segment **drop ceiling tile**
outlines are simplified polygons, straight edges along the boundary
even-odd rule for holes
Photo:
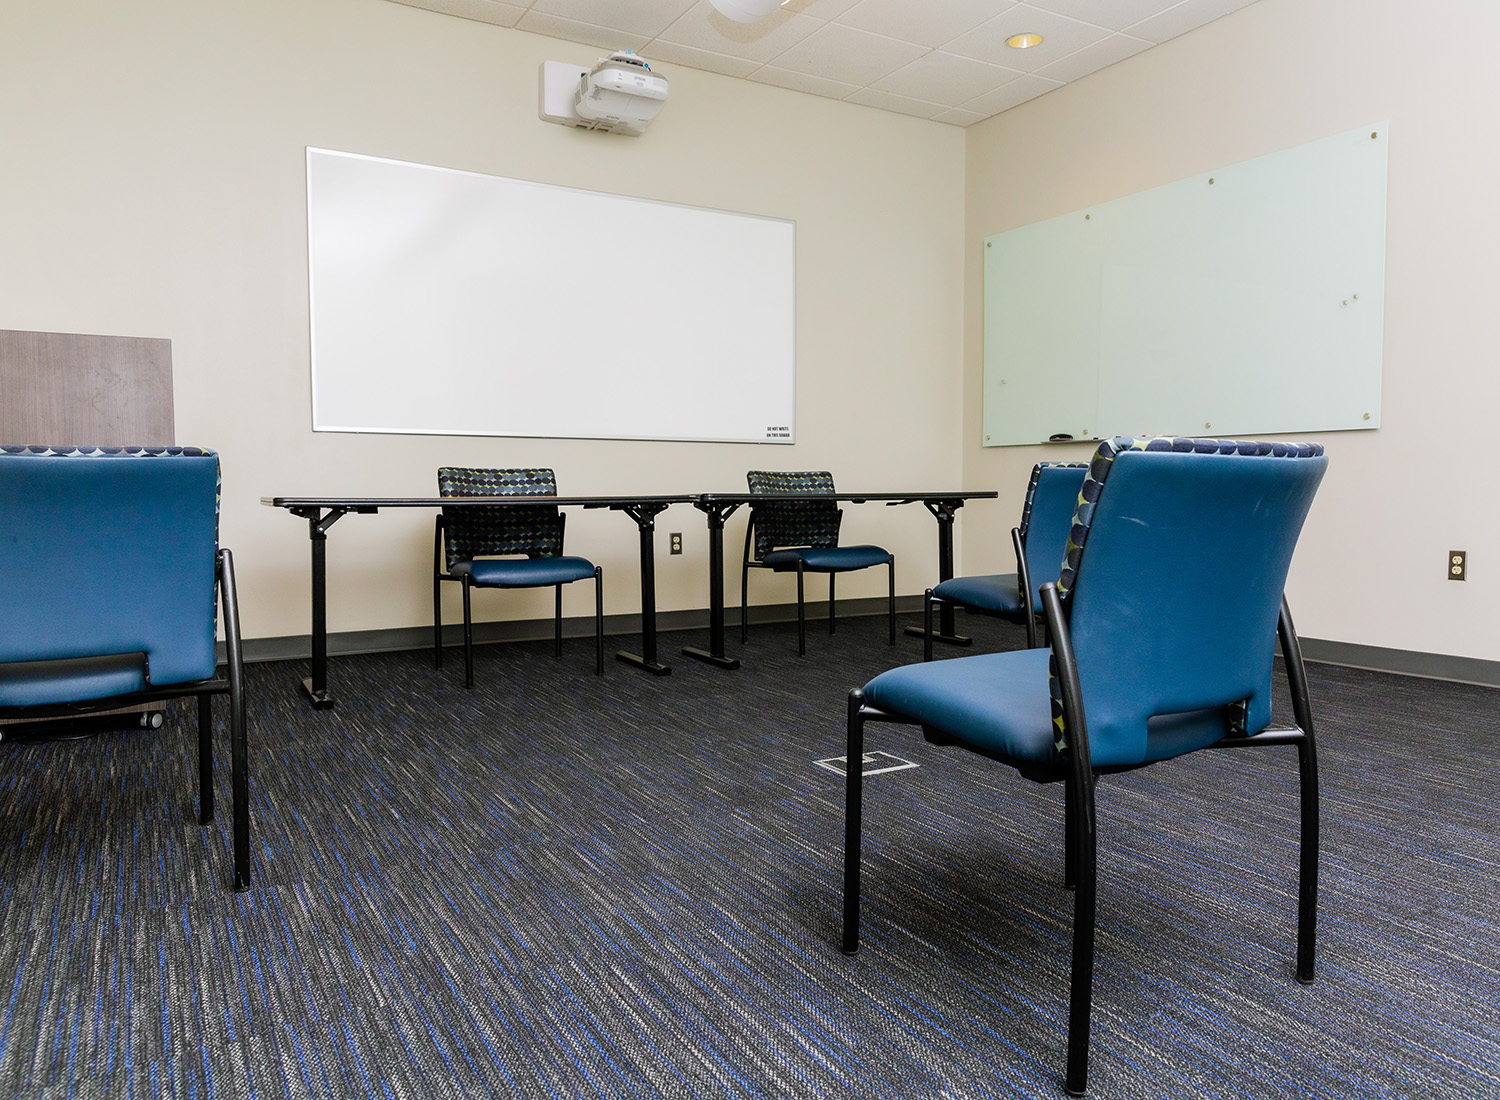
[[[861,85],[870,84],[927,52],[922,46],[831,23],[824,26],[775,58],[776,66]]]
[[[705,0],[700,0],[658,36],[659,40],[762,63],[769,61],[826,24],[820,20],[783,10],[752,24],[737,23],[721,15]]]
[[[1071,19],[1028,4],[1017,4],[979,27],[944,45],[944,50],[1012,69],[1032,72],[1106,37],[1110,32],[1097,26]],[[1013,49],[1005,44],[1008,37],[1027,32],[1043,35],[1043,43],[1027,49]]]
[[[1133,24],[1154,16],[1178,4],[1181,0],[1026,0],[1030,4],[1074,19],[1115,30],[1121,30]]]
[[[984,120],[990,116],[963,109],[951,109],[934,116],[934,121],[965,127]]]
[[[1128,29],[1130,34],[1158,43],[1163,42],[1249,5],[1254,0],[1185,0],[1157,16],[1132,25]]]
[[[641,48],[641,52],[656,69],[656,62],[661,61],[735,77],[745,77],[761,66],[756,62],[656,39]]]
[[[631,34],[653,36],[658,34],[683,14],[692,4],[694,0],[534,0],[530,10],[540,15],[546,15],[613,29]]]
[[[936,47],[978,26],[1013,5],[1014,0],[945,0],[941,3],[925,0],[915,3],[910,0],[860,0],[837,20],[840,24],[901,40]]]
[[[837,18],[860,0],[783,0],[782,10],[789,13],[801,14],[826,21],[833,20]]]
[[[872,88],[905,97],[954,107],[1020,77],[1023,73],[941,51],[933,51],[876,82]]]
[[[649,40],[646,36],[625,34],[613,29],[539,13],[533,9],[526,12],[516,24],[518,29],[564,40],[571,43],[581,43],[597,47],[607,51],[626,49],[640,50]]]
[[[771,66],[765,66],[756,70],[748,79],[789,89],[835,99],[841,99],[858,90],[859,86],[823,78],[818,76],[781,69]]]
[[[868,88],[864,88],[848,97],[845,101],[875,107],[884,110],[930,119],[947,109],[944,105],[925,102]]]
[[[1061,86],[1061,82],[1030,74],[1026,74],[1016,80],[961,105],[962,109],[983,114],[987,116],[999,113]]]
[[[1113,34],[1107,38],[1084,48],[1056,62],[1037,70],[1038,75],[1057,80],[1068,82],[1097,71],[1151,47],[1153,42],[1123,34]]]
[[[525,3],[517,4],[504,3],[499,0],[393,0],[399,3],[436,12],[505,27],[513,27],[526,10]]]

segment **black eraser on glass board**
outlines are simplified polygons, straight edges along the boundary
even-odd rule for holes
[[[1055,433],[1049,436],[1049,442],[1065,442],[1074,440],[1074,436],[1068,433]]]

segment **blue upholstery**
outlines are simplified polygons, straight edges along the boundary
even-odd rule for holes
[[[551,586],[594,577],[594,564],[581,557],[564,556],[560,557],[519,559],[485,559],[457,562],[451,572],[456,576],[469,575],[475,585],[501,587],[530,587]]]
[[[932,597],[1007,618],[1021,615],[1023,611],[1020,595],[1018,573],[956,577],[940,583],[932,589]]]
[[[805,570],[811,572],[826,572],[849,571],[889,563],[891,556],[890,552],[875,545],[790,548],[767,552],[762,563],[776,571],[794,570],[801,559]]]
[[[71,702],[213,678],[216,664],[215,576],[219,466],[216,454],[189,448],[46,448],[0,447],[0,622],[0,664],[12,664],[0,680],[0,706]],[[106,674],[98,664],[42,669],[33,662],[119,655],[145,655],[112,666]]]

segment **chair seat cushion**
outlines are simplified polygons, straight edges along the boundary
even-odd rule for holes
[[[1023,613],[1021,604],[1018,574],[1008,574],[956,577],[942,582],[932,590],[934,597],[991,614],[1010,617],[1020,617]]]
[[[143,654],[126,654],[30,662],[0,663],[0,706],[31,706],[82,702],[146,690],[145,661]]]
[[[455,562],[450,571],[455,576],[469,575],[474,585],[500,587],[538,587],[562,584],[593,577],[596,567],[585,558],[570,556],[503,559],[479,559]]]
[[[885,672],[865,685],[864,692],[868,704],[921,724],[931,741],[957,744],[990,757],[1036,766],[1056,764],[1048,679],[1050,649],[1030,649],[908,665]]]
[[[795,570],[800,559],[806,571],[831,572],[854,570],[889,563],[892,557],[888,550],[872,545],[853,545],[849,546],[785,548],[768,552],[763,559],[764,564],[776,571]]]

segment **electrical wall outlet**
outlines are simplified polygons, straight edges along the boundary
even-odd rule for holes
[[[1453,550],[1448,552],[1448,579],[1458,581],[1466,581],[1467,563],[1467,552],[1463,550]]]
[[[670,555],[681,555],[683,551],[682,533],[671,533],[669,537],[670,541]]]

